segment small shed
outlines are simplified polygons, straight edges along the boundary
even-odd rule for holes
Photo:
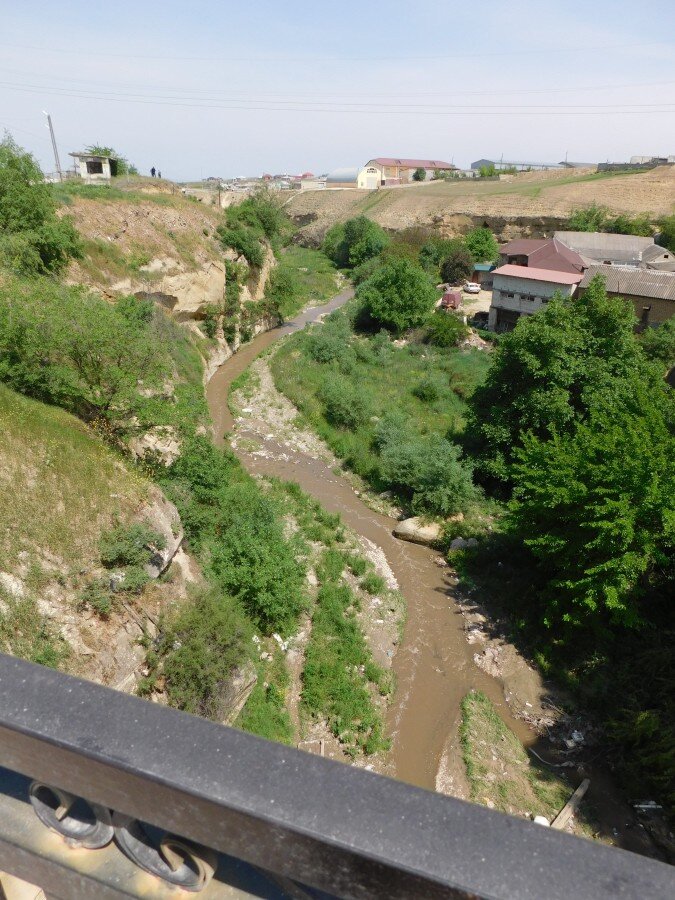
[[[111,178],[117,176],[117,158],[84,152],[72,152],[68,154],[74,158],[76,167],[79,175],[86,184],[105,184],[109,183]]]

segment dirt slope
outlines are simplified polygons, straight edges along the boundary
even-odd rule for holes
[[[502,240],[518,235],[535,236],[547,234],[561,225],[573,209],[595,202],[606,205],[615,213],[647,213],[655,219],[675,211],[675,167],[661,167],[646,173],[608,176],[594,174],[589,170],[522,173],[507,181],[473,182],[469,181],[437,182],[381,190],[377,192],[354,190],[307,191],[293,195],[286,205],[287,212],[302,226],[303,238],[308,242],[316,242],[333,223],[364,213],[387,229],[399,230],[414,225],[433,226],[448,234],[460,233],[477,224],[488,223]]]

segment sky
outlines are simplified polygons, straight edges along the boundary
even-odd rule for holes
[[[36,156],[46,173],[56,169],[43,110],[51,114],[63,167],[73,163],[68,153],[95,144],[112,146],[146,174],[153,165],[175,181],[284,172],[328,172],[337,167],[362,165],[375,156],[435,158],[465,167],[478,158],[537,161],[624,161],[634,155],[675,155],[675,2],[652,0],[644,15],[628,0],[587,0],[553,4],[520,0],[482,0],[480,4],[439,0],[322,3],[299,0],[235,2],[227,0],[116,0],[112,3],[0,0],[0,127]]]

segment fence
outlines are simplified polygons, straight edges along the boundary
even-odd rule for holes
[[[42,886],[51,898],[184,897],[172,884],[212,897],[303,897],[392,898],[526,898],[616,900],[623,897],[650,900],[675,896],[674,870],[663,864],[564,834],[245,734],[11,657],[0,655],[0,759],[7,768],[0,773],[0,869]]]

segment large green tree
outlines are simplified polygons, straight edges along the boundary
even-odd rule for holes
[[[514,331],[500,338],[486,381],[472,395],[466,437],[477,463],[477,470],[482,481],[494,488],[508,489],[511,478],[510,466],[526,432],[545,440],[553,430],[559,434],[572,433],[587,415],[597,396],[609,396],[623,380],[637,377],[661,390],[661,372],[645,357],[633,333],[635,318],[631,304],[607,296],[602,278],[598,276],[591,283],[583,296],[572,299],[559,297],[535,315],[521,317]]]
[[[669,427],[667,401],[637,373],[611,394],[597,395],[587,418],[572,433],[555,431],[543,438],[525,433],[513,467],[514,497],[511,507],[511,523],[535,557],[546,587],[542,592],[541,618],[549,627],[606,629],[613,626],[637,626],[642,616],[641,605],[652,571],[675,553],[675,440]]]
[[[466,247],[472,255],[475,263],[491,263],[496,261],[499,256],[499,246],[493,234],[489,228],[483,227],[473,229],[467,233],[464,239],[464,243]]]
[[[360,216],[343,223],[338,223],[328,230],[325,236],[323,246],[324,251],[339,267],[352,267],[357,266],[369,259],[378,256],[383,249],[388,245],[389,239],[381,226],[364,216]]]
[[[406,329],[420,326],[429,318],[437,299],[437,294],[427,275],[422,269],[405,259],[391,260],[378,269],[371,278],[358,287],[357,295],[366,310],[375,321],[398,334]]]
[[[39,166],[32,156],[17,145],[7,134],[0,144],[0,263],[18,274],[26,275],[43,274],[62,271],[71,257],[80,255],[79,238],[69,218],[56,216],[56,205],[50,185],[46,184]]]

